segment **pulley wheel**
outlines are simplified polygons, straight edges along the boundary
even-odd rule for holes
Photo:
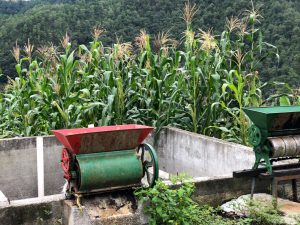
[[[70,180],[71,178],[69,171],[70,167],[71,160],[69,152],[66,148],[64,148],[62,149],[61,158],[61,165],[64,172],[64,175],[65,179]]]
[[[156,152],[152,146],[146,143],[142,143],[138,148],[138,153],[142,154],[141,155],[141,160],[143,168],[143,174],[144,178],[146,175],[147,182],[149,187],[153,187],[155,184],[155,183],[159,176],[159,171],[158,160]]]
[[[249,143],[255,147],[256,147],[261,143],[262,137],[260,129],[257,126],[253,125],[248,129],[248,131]]]

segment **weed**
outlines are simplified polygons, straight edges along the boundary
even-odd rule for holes
[[[173,184],[180,184],[180,186],[176,188],[172,188],[160,180],[157,181],[156,185],[152,188],[146,189],[142,188],[136,190],[135,194],[141,201],[146,202],[145,211],[149,216],[149,225],[173,225],[175,224],[180,225],[227,225],[240,224],[238,225],[247,224],[246,220],[240,219],[242,220],[235,221],[223,218],[217,215],[216,210],[209,206],[199,206],[192,198],[195,188],[194,184],[183,176],[172,177]]]

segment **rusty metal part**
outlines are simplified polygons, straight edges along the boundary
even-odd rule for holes
[[[286,150],[284,141],[279,137],[271,137],[269,138],[268,139],[269,143],[271,147],[271,158],[273,158],[284,157],[286,153]]]
[[[68,180],[68,182],[71,178],[69,170],[70,170],[71,158],[71,156],[67,148],[63,148],[62,150],[61,157],[61,165],[64,172],[64,178]]]
[[[297,146],[295,141],[293,137],[294,136],[288,136],[284,137],[281,137],[285,145],[285,148],[286,152],[285,156],[293,156],[297,154]]]
[[[296,146],[296,154],[299,155],[300,155],[300,135],[294,135],[293,138],[295,140],[297,148]]]
[[[268,139],[271,150],[270,157],[273,158],[286,157],[299,155],[300,153],[300,136],[282,136],[278,137],[269,137]]]

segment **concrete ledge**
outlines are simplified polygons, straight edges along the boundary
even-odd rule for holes
[[[18,137],[14,138],[10,138],[2,139],[0,141],[0,151],[9,151],[13,149],[17,150],[21,150],[21,151],[25,149],[29,149],[36,146],[36,137]]]
[[[213,206],[217,206],[222,204],[225,202],[238,197],[241,195],[248,194],[251,192],[251,179],[247,178],[220,177],[218,178],[209,178],[205,180],[201,181],[195,181],[196,189],[194,195],[197,202],[201,204],[208,204]],[[255,192],[268,193],[269,191],[270,181],[263,181],[257,180],[256,185]]]
[[[18,200],[14,200],[10,202],[10,206],[15,207],[20,206],[33,205],[45,203],[49,203],[57,201],[60,201],[65,199],[65,195],[63,194],[59,194],[55,195],[45,196],[41,198],[33,198]]]
[[[5,207],[9,205],[9,202],[5,195],[3,194],[1,190],[0,191],[0,207]]]
[[[37,201],[36,199],[27,199],[19,201],[12,201],[10,206],[0,208],[0,213],[1,225],[24,225],[47,224],[56,225],[63,224],[62,217],[63,213],[63,202],[60,197],[56,196],[52,196],[49,198]]]

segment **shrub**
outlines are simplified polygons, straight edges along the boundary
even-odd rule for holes
[[[189,225],[218,225],[245,224],[245,220],[237,221],[221,218],[223,217],[218,216],[213,208],[209,206],[199,206],[192,198],[195,188],[194,184],[191,182],[182,182],[182,176],[174,177],[173,184],[174,184],[180,181],[181,185],[177,188],[171,188],[159,179],[153,188],[136,190],[135,194],[140,200],[146,203],[144,211],[149,215],[149,224],[152,225]]]

